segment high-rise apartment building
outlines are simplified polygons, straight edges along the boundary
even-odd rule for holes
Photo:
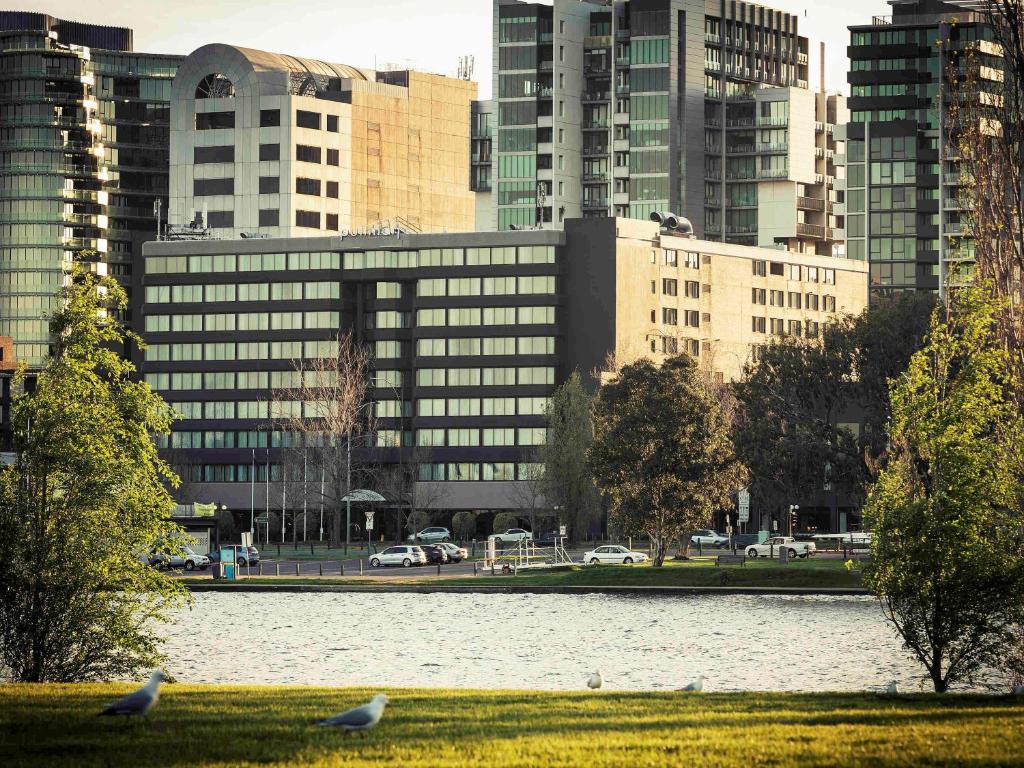
[[[690,218],[699,236],[752,245],[781,245],[814,253],[831,254],[842,224],[828,209],[833,172],[834,133],[827,127],[845,121],[843,98],[808,92],[808,40],[799,36],[796,16],[752,3],[685,0],[617,0],[607,3],[555,0],[554,5],[495,0],[493,97],[496,108],[491,185],[497,228],[559,227],[565,218],[614,216],[646,219],[652,211],[670,210]]]
[[[609,218],[568,220],[563,231],[482,232],[148,243],[142,329],[149,343],[142,369],[147,380],[185,417],[175,424],[166,456],[184,476],[179,501],[216,501],[237,509],[301,512],[303,495],[294,483],[285,489],[282,465],[295,438],[270,419],[270,408],[302,408],[294,395],[310,359],[331,354],[337,334],[349,330],[371,350],[377,430],[372,459],[388,466],[404,462],[416,471],[418,504],[441,515],[460,510],[525,510],[537,446],[546,440],[544,409],[552,392],[575,369],[587,377],[612,355],[619,364],[688,353],[725,380],[734,380],[765,343],[786,335],[813,337],[840,315],[861,313],[867,302],[867,265],[860,261],[696,240],[643,221]],[[379,523],[391,536],[394,522]],[[309,484],[314,500],[320,484]],[[395,520],[385,508],[380,518]]]
[[[850,27],[850,122],[846,129],[846,228],[848,256],[870,261],[872,291],[879,294],[910,290],[938,291],[944,285],[952,264],[961,264],[958,279],[969,278],[974,246],[963,235],[964,212],[959,192],[960,172],[953,143],[946,135],[946,108],[957,92],[949,87],[949,63],[968,46],[975,46],[981,59],[981,78],[996,84],[1001,78],[999,49],[987,40],[989,32],[975,2],[940,2],[936,0],[890,0],[893,15],[874,18],[871,24]]]
[[[475,199],[466,184],[470,174],[470,107],[477,86],[462,80],[412,71],[377,71],[213,43],[197,49],[183,61],[173,85],[170,223],[181,226],[205,214],[204,223],[217,237],[253,233],[277,237],[304,236],[375,227],[383,221],[402,220],[405,230],[430,231],[472,229]]]
[[[84,251],[97,251],[103,268],[131,287],[132,255],[155,233],[154,200],[166,201],[168,169],[168,136],[170,84],[181,57],[132,52],[132,30],[71,22],[36,13],[0,11],[0,336],[13,337],[13,357],[32,366],[40,365],[48,350],[48,319],[71,262]]]

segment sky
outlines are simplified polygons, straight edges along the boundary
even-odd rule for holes
[[[382,68],[389,63],[454,77],[460,56],[471,55],[475,60],[474,80],[480,83],[480,97],[490,97],[491,22],[492,0],[187,0],[10,0],[9,9],[41,12],[72,20],[133,28],[136,51],[185,54],[206,43],[220,42],[357,66]],[[872,16],[890,13],[886,0],[770,0],[764,4],[799,15],[800,34],[810,38],[810,85],[816,88],[819,81],[818,44],[826,42],[826,85],[829,90],[846,92],[846,50],[849,25],[869,23]]]

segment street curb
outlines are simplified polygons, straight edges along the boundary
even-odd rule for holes
[[[722,595],[869,596],[869,590],[856,588],[685,586],[600,586],[486,585],[472,586],[408,584],[248,584],[234,583],[190,583],[185,586],[192,592],[300,593],[385,593],[390,592],[423,594],[440,593],[495,594],[554,594],[559,595],[602,594],[674,596],[705,595]]]

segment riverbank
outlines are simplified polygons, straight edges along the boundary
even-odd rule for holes
[[[209,578],[186,578],[185,583],[194,590],[278,589],[308,587],[312,591],[393,591],[542,592],[574,594],[591,592],[686,593],[728,593],[749,594],[763,592],[786,594],[866,594],[859,569],[847,569],[841,561],[798,562],[786,565],[762,561],[749,562],[744,566],[717,567],[712,559],[668,562],[660,569],[646,565],[577,567],[547,571],[522,571],[515,575],[464,575],[451,575],[442,568],[440,576],[432,567],[422,570],[367,570],[364,576],[249,577],[235,582],[215,581]]]
[[[885,696],[876,694],[687,694],[671,692],[602,692],[556,693],[534,691],[394,690],[382,723],[368,735],[353,737],[314,725],[316,720],[367,700],[376,690],[285,687],[164,686],[162,699],[147,721],[133,724],[95,716],[105,703],[132,688],[124,685],[0,685],[0,761],[5,767],[28,766],[190,766],[267,765],[297,767],[400,765],[411,767],[442,765],[559,766],[701,765],[718,766],[809,766],[1024,765],[1024,702],[1019,698],[946,695]]]

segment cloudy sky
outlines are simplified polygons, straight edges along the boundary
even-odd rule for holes
[[[12,0],[8,8],[42,12],[72,20],[132,27],[135,31],[135,48],[140,51],[185,54],[205,43],[220,42],[361,66],[378,67],[391,63],[454,76],[459,56],[474,55],[481,96],[489,96],[491,0],[219,0]],[[818,84],[818,42],[826,42],[826,79],[829,90],[845,90],[847,26],[870,22],[871,16],[890,12],[885,0],[774,0],[765,4],[800,15],[800,31],[811,40],[811,83]]]

